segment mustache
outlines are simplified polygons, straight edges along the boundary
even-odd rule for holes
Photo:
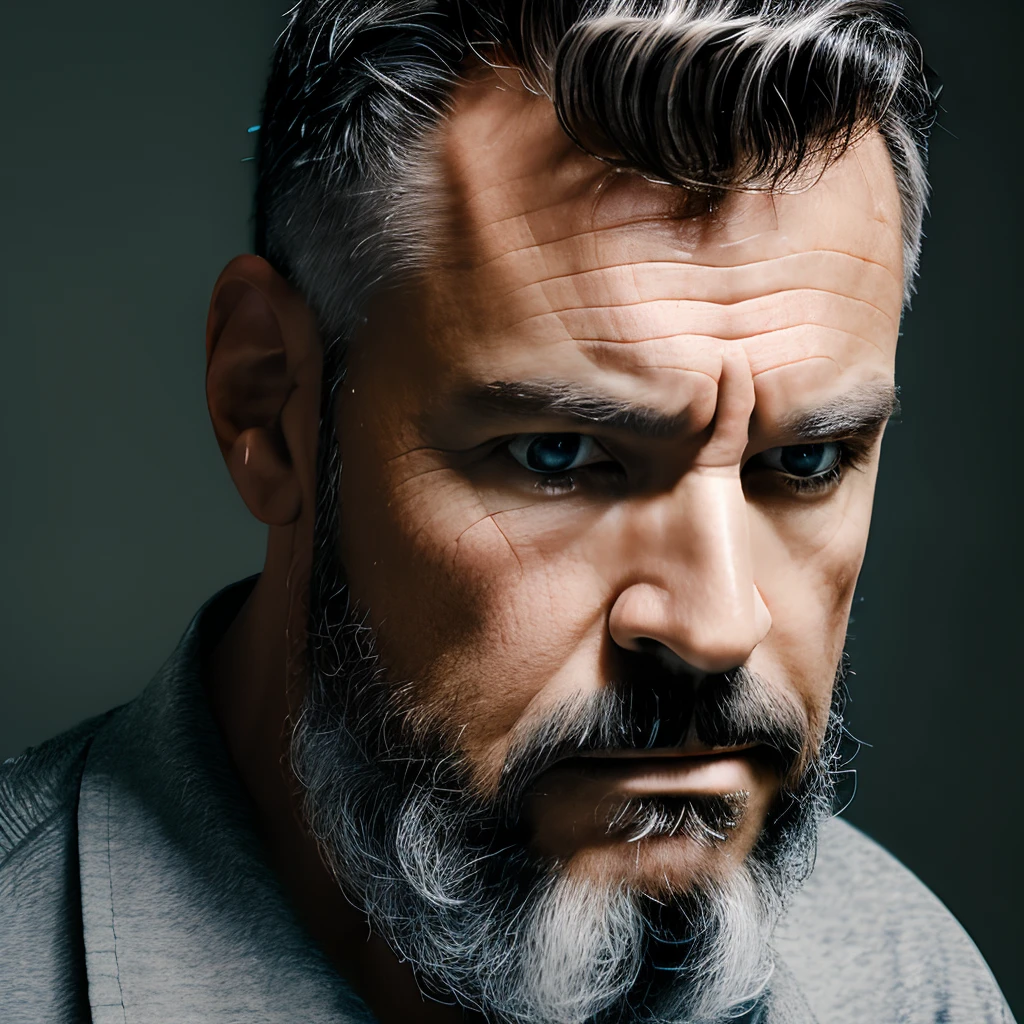
[[[692,729],[700,743],[713,748],[756,746],[782,778],[785,789],[797,785],[807,760],[812,738],[807,715],[797,701],[750,669],[743,667],[705,677],[698,682],[686,678],[666,685],[608,687],[591,693],[574,695],[554,707],[541,721],[521,728],[512,738],[500,779],[497,800],[507,814],[518,808],[535,779],[561,760],[598,752],[630,752],[682,748]]]
[[[322,591],[316,628],[310,628],[310,653],[317,670],[312,701],[323,705],[325,715],[380,772],[382,785],[394,785],[403,791],[428,775],[434,787],[476,802],[480,813],[513,825],[534,780],[558,762],[587,753],[681,749],[691,731],[703,745],[713,748],[752,746],[782,780],[780,796],[796,798],[815,785],[814,773],[832,776],[839,768],[846,694],[845,658],[838,663],[832,690],[832,701],[824,737],[813,736],[806,710],[785,687],[776,686],[746,666],[702,676],[672,669],[645,653],[621,654],[611,683],[595,691],[574,694],[514,730],[495,790],[486,795],[479,791],[452,724],[417,700],[414,686],[391,679],[381,661],[373,629],[351,605],[346,586],[340,585]],[[728,819],[727,813],[712,815],[717,827]]]

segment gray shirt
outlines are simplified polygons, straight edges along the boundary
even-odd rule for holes
[[[7,1024],[297,1024],[372,1024],[373,1017],[302,929],[262,853],[251,809],[207,706],[201,678],[204,660],[250,591],[252,579],[219,592],[196,615],[174,653],[139,698],[0,767],[0,1019]],[[792,903],[776,935],[778,961],[763,1019],[774,1024],[980,1024],[1013,1022],[1003,997],[975,946],[946,909],[918,880],[875,843],[842,820],[824,826],[815,871]]]

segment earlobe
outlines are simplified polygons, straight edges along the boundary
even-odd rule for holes
[[[235,259],[223,272],[212,297],[207,334],[207,401],[216,437],[237,490],[252,514],[267,525],[282,526],[294,522],[302,512],[304,488],[312,473],[303,463],[312,461],[309,420],[314,440],[319,375],[309,373],[311,346],[310,318],[304,304],[267,263],[257,257],[245,256]]]

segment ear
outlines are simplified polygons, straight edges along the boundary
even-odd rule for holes
[[[251,514],[270,526],[284,526],[298,519],[303,509],[313,509],[322,352],[311,309],[269,263],[257,256],[245,255],[231,260],[214,287],[207,327],[207,401],[216,437],[235,485]]]

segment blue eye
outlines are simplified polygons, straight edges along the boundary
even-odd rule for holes
[[[532,472],[547,474],[563,473],[591,463],[607,460],[607,456],[594,439],[586,435],[570,433],[523,434],[509,442],[508,450],[518,463]]]
[[[793,478],[806,480],[824,476],[836,469],[842,458],[842,446],[837,442],[829,442],[814,444],[787,446],[770,449],[762,453],[761,460],[770,467],[776,469]]]

